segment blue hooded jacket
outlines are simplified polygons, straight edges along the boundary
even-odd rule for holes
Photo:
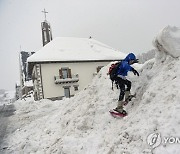
[[[124,77],[127,76],[128,71],[132,71],[133,69],[134,68],[130,66],[129,61],[132,60],[136,60],[136,56],[132,53],[129,53],[126,57],[121,63],[122,64],[118,67],[117,74],[117,75],[124,76]]]

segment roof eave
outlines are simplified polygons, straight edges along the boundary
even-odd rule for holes
[[[37,64],[50,63],[74,63],[89,62],[104,62],[119,61],[123,59],[108,59],[106,60],[74,60],[60,61],[32,61],[27,63]]]

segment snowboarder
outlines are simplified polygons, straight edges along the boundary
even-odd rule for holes
[[[135,63],[138,63],[138,59],[136,59],[136,57],[133,53],[129,53],[124,60],[122,60],[119,66],[118,66],[115,80],[117,84],[118,84],[120,89],[120,93],[118,101],[118,103],[117,107],[113,110],[116,111],[124,115],[126,115],[127,114],[125,110],[123,108],[123,104],[124,106],[126,102],[127,103],[130,93],[131,87],[131,81],[127,80],[126,78],[128,71],[132,71],[134,74],[135,75],[139,76],[139,73],[131,66],[129,66]],[[126,84],[127,88],[125,90],[125,86]],[[125,97],[125,102],[124,99],[124,95]]]

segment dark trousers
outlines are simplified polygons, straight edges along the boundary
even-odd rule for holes
[[[117,77],[116,80],[119,86],[120,90],[119,101],[122,101],[124,99],[125,91],[130,91],[131,87],[131,82],[128,80],[127,79],[125,80],[119,77]],[[127,88],[125,90],[125,86],[126,84]]]

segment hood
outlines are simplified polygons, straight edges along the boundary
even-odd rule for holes
[[[129,53],[124,60],[125,61],[127,61],[129,63],[130,60],[136,60],[136,56],[132,53]]]

